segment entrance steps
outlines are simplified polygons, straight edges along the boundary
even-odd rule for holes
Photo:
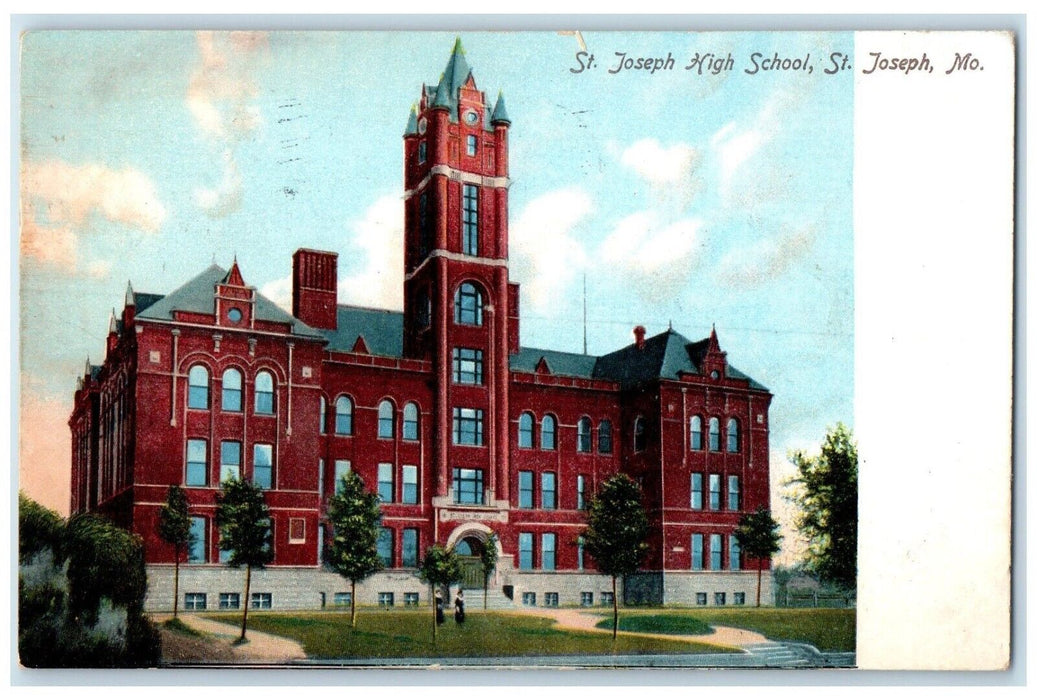
[[[513,609],[519,607],[500,590],[491,587],[486,598],[486,609],[492,610]],[[465,610],[475,612],[484,608],[483,599],[483,589],[465,589]],[[452,601],[448,611],[452,611]]]

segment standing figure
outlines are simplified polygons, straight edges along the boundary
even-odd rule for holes
[[[437,588],[435,595],[436,625],[443,624],[444,620],[444,608],[443,599],[441,591]]]
[[[455,614],[455,622],[458,624],[463,624],[465,617],[463,591],[459,590],[454,602]]]

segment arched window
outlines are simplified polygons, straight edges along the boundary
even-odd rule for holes
[[[634,421],[633,430],[633,448],[636,453],[644,450],[646,446],[645,419],[641,416],[638,416]]]
[[[209,405],[209,371],[204,365],[196,365],[190,368],[189,375],[188,408],[193,409],[208,409]]]
[[[404,405],[403,414],[403,439],[408,440],[419,440],[419,413],[416,404],[412,403],[408,403]]]
[[[733,453],[739,452],[740,448],[739,423],[736,418],[729,418],[727,425],[727,451]]]
[[[232,368],[226,370],[222,376],[222,409],[225,411],[242,411],[242,374],[237,370]]]
[[[393,404],[388,400],[384,400],[379,404],[378,411],[378,428],[377,432],[378,438],[383,438],[390,439],[394,437],[394,413]]]
[[[320,434],[326,434],[327,404],[326,399],[321,395],[319,402],[319,430]]]
[[[695,415],[690,418],[690,445],[692,450],[701,450],[703,446],[702,419],[701,416]]]
[[[720,451],[720,436],[719,419],[716,417],[711,417],[709,423],[709,451]]]
[[[583,416],[578,422],[577,441],[577,451],[583,453],[587,453],[591,452],[591,430],[592,426],[590,417]]]
[[[264,370],[259,372],[256,377],[255,386],[255,413],[260,414],[274,414],[274,383],[272,375],[268,372]]]
[[[534,417],[530,412],[525,412],[520,415],[518,429],[518,446],[521,448],[532,448],[534,443]]]
[[[598,434],[598,452],[602,454],[611,454],[613,449],[612,446],[612,425],[610,420],[603,420],[599,423]]]
[[[335,434],[340,435],[353,435],[353,402],[348,396],[339,396],[336,402],[335,411]]]
[[[455,323],[467,325],[482,326],[483,299],[481,294],[475,285],[469,282],[461,283],[456,293],[454,302],[455,308]]]
[[[541,434],[541,449],[546,450],[554,450],[556,446],[556,419],[550,415],[545,415],[542,421]]]

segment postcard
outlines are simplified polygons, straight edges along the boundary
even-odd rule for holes
[[[27,683],[40,668],[389,667],[1004,669],[1010,664],[1015,35],[1007,31],[690,31],[653,32],[29,31],[21,36],[20,106],[19,664]]]

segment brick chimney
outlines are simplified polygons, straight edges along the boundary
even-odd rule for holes
[[[293,315],[311,327],[335,330],[337,325],[337,253],[304,249],[298,249],[293,256],[293,290],[292,305]]]
[[[643,350],[645,345],[645,338],[646,328],[642,325],[638,325],[632,330],[635,338],[636,349]]]

